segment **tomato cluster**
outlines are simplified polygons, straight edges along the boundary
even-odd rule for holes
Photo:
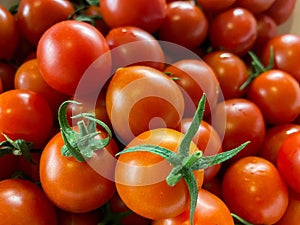
[[[205,225],[261,224],[298,225],[300,204],[300,36],[292,33],[278,34],[278,27],[286,22],[293,13],[296,0],[212,0],[175,1],[171,0],[53,0],[20,0],[8,9],[0,4],[0,225],[43,225],[102,225],[106,224],[139,225],[180,225],[184,224]]]

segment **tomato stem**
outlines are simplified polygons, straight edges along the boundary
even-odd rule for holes
[[[245,220],[237,215],[233,213],[231,213],[232,217],[237,220],[244,225],[253,225],[253,224]]]
[[[77,132],[71,128],[67,119],[67,106],[69,103],[76,104],[81,104],[78,102],[69,100],[62,103],[59,108],[58,113],[58,119],[61,131],[62,136],[65,144],[61,150],[63,155],[68,157],[73,156],[77,161],[82,162],[87,158],[92,157],[94,151],[101,149],[109,144],[111,139],[112,135],[110,128],[103,122],[95,118],[93,114],[89,113],[82,113],[78,115],[73,117],[74,118],[80,117],[88,120],[88,125],[82,120],[78,121],[77,125],[79,132]],[[101,139],[94,138],[101,133],[96,130],[96,124],[98,124],[106,130],[108,137]]]

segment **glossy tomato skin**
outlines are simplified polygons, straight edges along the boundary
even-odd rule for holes
[[[246,94],[246,89],[240,90],[241,85],[247,80],[248,76],[247,66],[243,60],[237,55],[228,51],[214,51],[207,54],[202,59],[214,70],[220,85],[220,86],[224,99],[237,98],[242,97]]]
[[[63,210],[75,213],[82,213],[97,209],[108,201],[113,195],[115,191],[114,183],[109,176],[113,176],[114,158],[111,154],[115,155],[117,151],[117,147],[113,140],[106,148],[97,151],[88,161],[83,162],[79,162],[73,157],[62,156],[61,149],[64,144],[61,133],[57,133],[47,144],[42,153],[40,161],[40,179],[43,189],[51,201],[59,208]],[[107,160],[104,164],[102,160]]]
[[[0,55],[0,59],[4,59],[8,60],[12,59],[18,47],[20,36],[17,24],[14,17],[4,6],[0,6],[0,37],[1,35],[0,44],[0,50],[1,48]]]
[[[63,101],[68,99],[70,97],[69,96],[55,90],[48,85],[43,78],[40,73],[38,64],[36,58],[35,58],[25,62],[19,66],[14,77],[14,85],[16,89],[19,89],[30,90],[41,94],[47,101],[52,110],[53,118],[57,119],[57,112],[60,105]]]
[[[251,142],[240,152],[231,159],[226,162],[231,162],[243,157],[251,155],[255,155],[259,150],[263,144],[265,133],[265,122],[262,114],[260,110],[257,105],[250,101],[246,99],[242,98],[235,98],[233,99],[229,99],[223,102],[218,103],[213,115],[216,120],[215,126],[214,127],[220,136],[223,137],[222,143],[222,147],[223,151],[227,151],[234,148],[247,141]],[[222,117],[223,114],[226,117]]]
[[[279,149],[277,159],[277,166],[280,172],[284,178],[288,185],[290,187],[295,191],[300,194],[300,180],[299,176],[300,170],[300,165],[299,161],[300,157],[300,132],[298,131],[288,136],[283,142]]]
[[[243,8],[237,7],[233,7],[217,15],[210,24],[209,39],[210,42],[213,47],[220,50],[220,48],[227,50],[239,55],[243,55],[247,53],[253,46],[257,35],[257,23],[255,18],[253,14],[247,10]]]
[[[222,195],[224,201],[232,213],[236,214],[247,221],[253,224],[274,224],[283,216],[288,204],[288,189],[277,168],[270,162],[260,157],[254,156],[249,156],[240,159],[230,166],[225,172],[222,182]]]
[[[120,141],[125,145],[131,141],[135,137],[146,130],[156,128],[163,127],[176,128],[180,123],[184,108],[184,101],[181,91],[175,82],[163,72],[148,66],[127,66],[129,67],[119,68],[113,76],[109,83],[106,95],[106,102],[107,112],[114,130]]]
[[[201,7],[202,7],[205,12],[210,12],[217,13],[230,7],[237,1],[235,0],[229,0],[225,1],[221,0],[209,0],[211,1],[203,0],[197,0],[197,3],[199,3]]]
[[[296,132],[300,132],[300,125],[298,124],[279,124],[281,125],[276,125],[269,128],[267,128],[263,146],[262,147],[259,151],[258,155],[268,160],[274,164],[275,165],[276,165],[278,152],[284,140],[290,135]]]
[[[210,192],[204,189],[200,189],[198,193],[197,205],[194,216],[194,225],[213,225],[217,224],[228,225],[233,225],[234,223],[233,219],[228,208],[223,201],[223,200]],[[186,225],[190,225],[189,216],[189,211],[187,210],[176,217],[163,220],[154,220],[151,225],[180,225],[184,224]]]
[[[281,70],[274,69],[265,72],[256,77],[249,87],[247,95],[247,99],[255,103],[260,109],[262,113],[267,124],[277,124],[292,123],[296,119],[300,112],[300,89],[299,84],[295,78],[289,74]]]
[[[159,42],[155,39],[153,35],[146,31],[140,28],[132,26],[122,26],[120,27],[112,28],[106,36],[106,40],[108,45],[112,51],[113,68],[117,68],[126,66],[131,65],[144,65],[149,66],[155,68],[159,70],[163,70],[164,66],[164,54]]]
[[[203,120],[201,122],[197,132],[196,133],[193,139],[193,141],[202,152],[203,150],[203,155],[205,156],[214,155],[222,152],[222,142],[220,137],[216,130],[207,122]],[[211,181],[217,174],[219,172],[221,164],[218,164],[204,169],[204,183]],[[192,122],[192,118],[183,118],[181,124],[179,131],[185,134],[190,126]]]
[[[153,0],[150,5],[148,0],[131,0],[127,1],[119,0],[115,0],[113,3],[109,0],[103,0],[100,4],[102,11],[103,18],[107,25],[111,28],[122,26],[136,26],[145,30],[151,33],[155,32],[161,24],[163,19],[166,15],[166,0]]]
[[[272,46],[274,57],[274,69],[279,69],[284,71],[295,77],[298,82],[300,82],[300,74],[299,63],[297,59],[300,57],[300,36],[293,34],[281,34],[283,35],[278,35],[269,40],[264,47],[261,55],[261,59],[265,66],[269,64],[270,58],[270,49]]]
[[[190,2],[186,1],[175,1],[167,4],[167,13],[159,29],[158,34],[160,40],[172,42],[193,50],[200,46],[204,41],[207,35],[208,31],[208,21],[203,11],[197,6]]]
[[[189,195],[187,187],[183,179],[179,181],[176,185],[172,187],[168,185],[165,179],[171,170],[172,169],[170,163],[165,160],[160,156],[149,152],[140,151],[136,152],[126,153],[119,156],[115,172],[115,179],[117,191],[123,202],[134,212],[144,217],[155,220],[164,219],[176,216],[182,213],[188,205],[189,199]],[[128,147],[143,144],[148,144],[167,148],[172,151],[178,151],[179,143],[183,136],[182,133],[172,129],[166,128],[159,128],[144,132],[139,135],[128,144]],[[198,187],[201,188],[203,181],[203,170],[195,171],[195,175]],[[190,153],[191,153],[197,150],[196,145],[192,143],[190,147]]]
[[[34,142],[34,148],[43,148],[46,143],[50,139],[53,127],[53,119],[51,109],[48,103],[43,96],[35,92],[28,90],[13,89],[2,93],[0,96],[0,132],[4,133],[13,140],[18,139],[23,139],[28,142]]]
[[[211,67],[206,63],[199,59],[183,59],[173,63],[165,68],[164,72],[169,74],[170,77],[175,79],[175,81],[179,87],[181,87],[184,98],[185,104],[185,108],[184,117],[193,117],[196,109],[203,94],[206,93],[206,98],[207,98],[205,106],[204,116],[208,116],[214,109],[217,103],[219,95],[220,87],[215,73]]]
[[[21,0],[18,9],[17,16],[17,22],[23,37],[25,37],[33,46],[37,46],[38,42],[40,38],[46,30],[56,23],[65,20],[67,20],[70,15],[74,12],[74,8],[72,4],[69,0]]]
[[[37,47],[37,59],[41,74],[44,79],[49,86],[58,91],[68,95],[73,95],[80,81],[88,67],[95,62],[96,70],[93,74],[88,74],[82,82],[87,82],[82,84],[85,89],[81,92],[91,92],[96,90],[107,81],[110,75],[111,65],[111,57],[109,53],[109,48],[103,35],[93,26],[87,23],[74,20],[68,20],[57,23],[49,28],[43,35],[40,40]]]
[[[54,206],[49,200],[46,196],[42,189],[35,184],[30,181],[18,179],[7,179],[0,182],[0,205],[3,210],[0,211],[1,220],[0,224],[3,225],[11,224],[20,225],[24,224],[41,225],[57,225],[57,220],[56,211]]]

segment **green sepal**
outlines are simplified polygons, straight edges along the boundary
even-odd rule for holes
[[[190,169],[186,169],[185,174],[185,176],[183,177],[187,185],[189,191],[190,199],[190,211],[189,216],[190,224],[194,224],[194,213],[197,205],[198,195],[198,189],[197,184],[193,171]]]

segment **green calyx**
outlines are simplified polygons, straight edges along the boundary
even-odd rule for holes
[[[274,52],[272,46],[270,49],[270,58],[269,63],[267,67],[264,67],[264,66],[255,54],[254,52],[250,51],[248,53],[252,61],[251,60],[251,65],[252,69],[250,73],[249,71],[249,76],[247,80],[241,85],[239,89],[242,90],[246,88],[252,81],[262,73],[272,69],[274,66]]]
[[[204,169],[211,166],[221,163],[231,158],[243,149],[249,142],[246,142],[234,149],[214,155],[210,156],[203,156],[203,152],[199,150],[191,154],[189,152],[191,142],[197,131],[202,120],[205,107],[206,98],[206,94],[203,94],[196,111],[191,124],[188,130],[181,141],[179,148],[177,153],[170,150],[161,146],[145,145],[146,144],[135,146],[125,149],[116,155],[119,155],[131,152],[144,151],[150,152],[159,155],[165,159],[172,164],[173,168],[167,177],[166,181],[168,185],[172,186],[176,185],[179,180],[184,179],[187,185],[189,191],[190,197],[190,223],[193,224],[193,219],[198,197],[198,189],[196,180],[193,171],[198,170]]]
[[[61,150],[63,155],[69,157],[73,156],[77,161],[82,162],[88,158],[92,157],[94,151],[101,149],[109,144],[111,139],[112,135],[110,128],[103,122],[95,118],[94,114],[88,113],[82,113],[73,117],[74,118],[82,118],[84,119],[77,122],[78,132],[69,125],[67,118],[67,106],[69,103],[76,104],[81,104],[78,102],[69,100],[62,103],[58,111],[58,119],[62,136],[65,144]],[[106,132],[108,136],[104,139],[100,139],[94,138],[99,135],[101,131],[97,131],[97,124],[101,126]],[[83,121],[88,120],[87,124]]]

